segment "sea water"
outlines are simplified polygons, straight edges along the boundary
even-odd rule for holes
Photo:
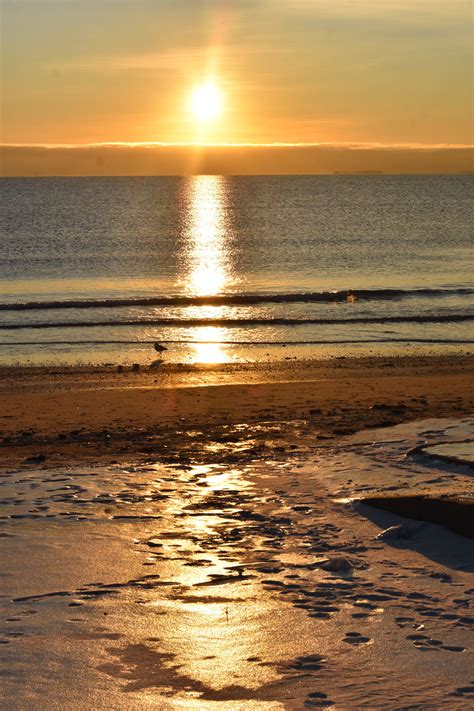
[[[473,204],[469,175],[421,176],[335,175],[327,176],[55,178],[0,179],[0,363],[148,362],[154,358],[153,343],[159,341],[168,347],[166,358],[180,362],[209,362],[376,352],[411,352],[415,349],[469,350],[474,342],[474,277],[472,244]]]

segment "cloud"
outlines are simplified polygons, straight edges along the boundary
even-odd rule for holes
[[[350,173],[445,173],[472,172],[474,147],[463,145],[432,145],[416,144],[394,145],[352,143],[348,144],[232,144],[210,145],[182,144],[130,144],[122,143],[67,146],[5,145],[1,147],[0,175],[4,177],[33,176],[171,175],[210,174],[311,174]]]
[[[358,17],[368,18],[373,17],[383,17],[389,14],[391,20],[395,19],[401,22],[409,20],[432,18],[456,18],[469,16],[472,10],[471,0],[286,0],[286,6],[293,11],[301,11],[338,17],[345,16],[353,18]]]
[[[120,54],[92,57],[85,59],[63,61],[59,64],[52,64],[46,65],[45,69],[88,71],[164,71],[169,72],[186,70],[188,73],[190,67],[206,66],[213,56],[220,55],[225,63],[234,66],[237,61],[261,54],[267,55],[272,54],[289,54],[291,50],[283,46],[263,47],[243,42],[233,44],[227,43],[222,47],[209,47],[201,45],[168,48],[157,52],[148,52],[132,54]]]

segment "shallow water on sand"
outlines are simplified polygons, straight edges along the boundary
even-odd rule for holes
[[[45,707],[53,701],[65,709],[84,708],[84,702],[95,708],[231,709],[376,708],[465,709],[474,692],[472,672],[472,616],[474,543],[435,525],[422,524],[402,542],[376,539],[382,529],[401,520],[395,516],[375,511],[368,516],[347,502],[352,498],[381,492],[454,491],[472,494],[472,470],[411,456],[413,448],[473,438],[474,421],[428,421],[356,434],[340,440],[308,437],[296,423],[262,425],[260,433],[273,452],[272,458],[260,462],[255,427],[230,426],[226,437],[207,437],[207,451],[200,446],[184,465],[170,465],[165,454],[146,461],[91,467],[40,468],[33,466],[3,472],[1,479],[2,586],[0,636],[5,663],[2,708]],[[195,431],[181,434],[189,443],[200,435]]]
[[[461,464],[474,464],[474,440],[436,445],[426,448],[425,452],[434,456],[439,456],[448,458]]]

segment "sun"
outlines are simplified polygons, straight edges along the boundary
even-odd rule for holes
[[[191,111],[198,120],[202,122],[207,122],[216,119],[220,114],[222,110],[222,96],[220,90],[211,82],[196,86],[192,92],[190,102],[190,107]]]

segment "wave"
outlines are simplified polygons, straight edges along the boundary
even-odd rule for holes
[[[474,339],[430,338],[388,337],[384,338],[356,339],[333,339],[276,341],[220,340],[169,339],[160,339],[160,343],[177,345],[202,344],[218,344],[224,346],[278,346],[317,345],[355,344],[414,343],[437,344],[452,344],[465,345],[474,344]],[[77,346],[86,345],[135,345],[154,344],[155,340],[50,340],[48,341],[18,341],[1,344],[0,347],[31,346],[73,345]]]
[[[415,297],[441,297],[457,295],[474,295],[474,288],[466,287],[462,288],[376,289],[349,289],[329,291],[273,294],[243,293],[239,294],[226,294],[202,296],[187,296],[183,295],[150,297],[124,298],[80,299],[41,301],[8,302],[0,303],[0,311],[19,311],[60,309],[117,308],[140,306],[202,306],[247,305],[270,303],[317,303],[350,302],[355,300],[374,301],[400,300]]]
[[[474,320],[474,314],[436,314],[428,315],[382,316],[376,317],[332,318],[241,318],[237,319],[203,318],[188,319],[172,318],[146,319],[108,320],[74,321],[31,323],[0,323],[0,330],[64,328],[116,327],[129,326],[195,327],[210,326],[233,328],[252,326],[289,326],[312,325],[337,325],[411,323],[460,323]]]

